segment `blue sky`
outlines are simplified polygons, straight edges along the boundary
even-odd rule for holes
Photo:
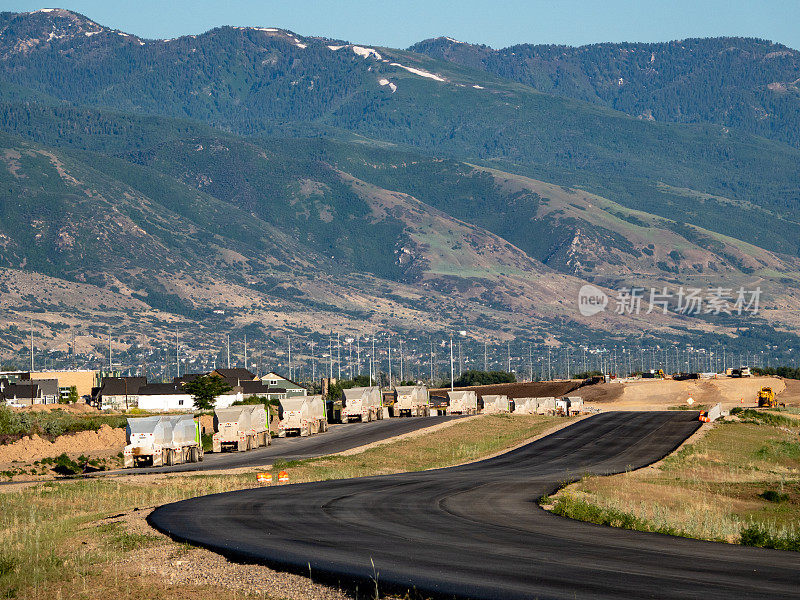
[[[558,43],[576,45],[604,41],[661,41],[686,38],[728,35],[762,37],[800,49],[800,0],[741,1],[693,0],[654,1],[606,0],[589,1],[491,0],[464,0],[459,3],[415,0],[343,0],[320,2],[304,0],[263,1],[243,0],[63,0],[60,6],[82,13],[102,24],[148,38],[166,38],[199,33],[218,25],[273,26],[289,29],[303,35],[318,35],[383,46],[404,47],[422,39],[444,35],[468,42],[486,44],[496,48],[519,43]],[[1,10],[26,11],[52,6],[41,2],[2,0]]]

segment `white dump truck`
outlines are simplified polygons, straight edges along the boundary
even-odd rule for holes
[[[354,421],[359,421],[366,422],[383,418],[383,412],[381,404],[382,396],[379,386],[353,388],[344,390],[345,400],[341,415],[341,419],[343,423],[348,423]]]
[[[576,396],[570,396],[566,398],[569,402],[569,408],[570,414],[577,414],[583,411],[583,398]]]
[[[556,397],[541,397],[535,399],[537,404],[536,407],[536,414],[553,414],[556,410]]]
[[[510,405],[508,397],[505,395],[484,395],[483,398],[484,407],[483,411],[485,414],[500,413],[510,413]]]
[[[283,437],[290,435],[299,435],[304,437],[327,431],[327,422],[323,397],[319,395],[312,396],[292,397],[281,400],[283,411],[283,417],[279,425],[278,436]]]
[[[447,409],[447,414],[459,414],[463,415],[472,414],[477,414],[477,393],[474,391],[448,391],[449,405]]]
[[[394,405],[394,414],[399,417],[428,416],[429,412],[429,398],[427,388],[423,385],[417,385],[413,386],[399,386],[396,388],[397,398]]]
[[[263,403],[254,405],[242,405],[216,409],[214,417],[214,433],[212,439],[213,452],[221,452],[226,450],[245,451],[270,443],[266,412]]]
[[[189,462],[197,462],[202,460],[203,456],[199,424],[191,414],[129,418],[126,427],[127,444],[123,450],[124,468],[130,468],[140,466],[167,466]]]
[[[514,401],[514,414],[536,414],[537,402],[535,398],[525,397],[527,398],[516,398]]]

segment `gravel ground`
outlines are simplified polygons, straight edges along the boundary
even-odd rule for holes
[[[307,577],[273,570],[265,566],[241,564],[229,561],[222,556],[204,549],[178,543],[156,532],[147,524],[146,519],[153,508],[130,512],[107,520],[104,523],[121,523],[127,532],[138,535],[155,536],[157,540],[128,553],[117,566],[149,578],[156,577],[171,585],[208,586],[220,587],[254,596],[292,600],[352,600],[356,597],[322,584],[315,583]],[[361,598],[372,597],[362,593]]]

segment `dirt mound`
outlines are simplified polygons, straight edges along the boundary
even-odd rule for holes
[[[582,386],[584,380],[565,380],[563,381],[531,382],[520,382],[455,388],[456,391],[475,391],[479,396],[490,395],[507,395],[509,399],[533,397],[561,397],[569,394]],[[430,389],[431,395],[445,396],[450,389],[446,388]]]
[[[121,451],[125,444],[125,430],[112,428],[104,423],[98,431],[85,431],[70,435],[60,436],[51,442],[36,435],[25,437],[12,444],[0,446],[0,463],[10,463],[14,461],[28,462],[56,456],[65,453],[72,455],[87,454],[99,451],[114,450]]]
[[[617,401],[622,397],[624,390],[624,384],[618,383],[602,383],[598,384],[582,387],[577,394],[583,397],[585,403],[608,403]]]
[[[49,404],[45,405],[41,404],[16,408],[12,409],[20,412],[31,411],[39,412],[43,411],[62,410],[67,412],[84,414],[87,413],[95,413],[99,412],[97,409],[82,402],[72,404]]]

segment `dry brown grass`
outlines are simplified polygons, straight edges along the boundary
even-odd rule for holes
[[[797,432],[773,426],[732,422],[718,424],[696,443],[684,446],[681,450],[655,466],[610,477],[589,477],[562,490],[559,495],[587,503],[602,510],[630,515],[643,528],[654,531],[672,531],[691,537],[732,542],[737,542],[744,527],[755,524],[777,536],[794,536],[800,529],[800,446],[797,439]],[[770,502],[759,495],[770,490],[786,495],[781,502]]]
[[[155,481],[150,477],[109,480],[89,480],[49,482],[0,495],[0,596],[36,600],[90,597],[95,600],[111,600],[153,598],[176,599],[213,597],[222,599],[243,597],[242,591],[214,587],[172,586],[157,577],[142,578],[121,566],[130,550],[151,544],[174,544],[140,532],[132,532],[109,522],[109,517],[186,498],[256,486],[255,472],[232,475],[181,475]],[[338,456],[274,465],[273,474],[282,469],[287,469],[293,482],[361,476],[442,467],[477,459],[515,445],[565,421],[554,417],[491,415],[468,420],[426,435],[383,445],[352,456]]]

